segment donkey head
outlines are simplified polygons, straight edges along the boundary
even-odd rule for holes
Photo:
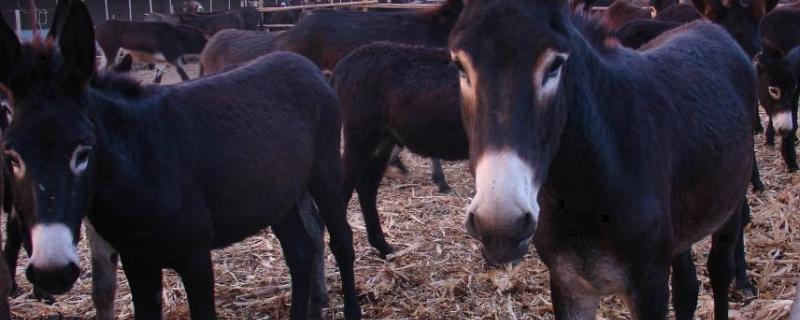
[[[724,27],[740,45],[751,58],[759,51],[760,44],[759,27],[759,22],[762,16],[769,12],[777,6],[779,0],[692,0],[693,4],[710,20]]]
[[[575,32],[569,17],[570,10],[566,2],[555,0],[470,0],[451,34],[450,43],[452,58],[460,73],[463,121],[470,141],[470,158],[476,181],[476,194],[468,210],[467,229],[471,235],[482,242],[484,256],[489,264],[505,263],[518,260],[527,252],[536,228],[539,212],[537,197],[557,148],[565,124],[567,111],[561,102],[561,78],[571,52],[571,35]]]
[[[78,259],[75,246],[80,237],[81,221],[89,207],[92,152],[95,141],[93,126],[88,118],[86,87],[95,69],[94,29],[87,9],[80,0],[60,0],[50,34],[44,40],[37,35],[32,42],[21,44],[11,29],[4,21],[0,21],[0,86],[10,98],[14,116],[6,133],[5,152],[11,163],[13,174],[15,198],[25,228],[30,232],[33,250],[26,274],[32,283],[51,293],[60,294],[69,290],[79,275]]]
[[[790,134],[793,130],[795,125],[792,119],[792,111],[798,102],[796,93],[797,87],[797,79],[793,67],[790,62],[786,59],[786,55],[776,50],[771,50],[766,48],[754,58],[759,80],[758,96],[759,102],[764,108],[778,134],[783,135]]]

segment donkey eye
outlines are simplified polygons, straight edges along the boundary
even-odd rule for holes
[[[458,60],[453,60],[452,63],[458,70],[460,78],[468,82],[469,84],[469,79],[464,67],[462,63]]]
[[[768,89],[770,95],[773,99],[778,100],[779,100],[781,96],[781,89],[775,86],[769,86]]]
[[[16,151],[10,149],[5,151],[5,154],[8,158],[11,163],[12,169],[14,176],[18,179],[22,179],[25,175],[25,165],[20,156]]]
[[[92,148],[91,146],[83,145],[79,145],[74,149],[70,162],[70,168],[75,175],[79,175],[85,171],[88,166],[90,155]]]
[[[556,76],[565,62],[565,58],[560,56],[557,56],[551,63],[547,70],[543,79],[543,83],[550,79],[551,78]]]
[[[13,111],[10,105],[7,101],[3,100],[5,101],[0,101],[0,107],[2,107],[2,111],[4,114],[7,121],[7,124],[11,122],[13,115]]]

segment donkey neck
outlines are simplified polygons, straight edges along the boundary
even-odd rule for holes
[[[786,54],[794,48],[800,46],[800,9],[779,9],[772,13],[773,17],[766,17],[768,21],[762,24],[762,40],[763,46],[778,50]],[[789,28],[785,27],[788,25],[793,26]],[[768,26],[768,28],[763,27]]]
[[[606,199],[629,187],[632,174],[630,166],[632,162],[640,161],[633,152],[637,149],[629,139],[622,139],[630,134],[636,137],[637,125],[638,115],[642,110],[632,105],[637,100],[633,88],[641,85],[634,75],[617,60],[629,58],[630,53],[609,48],[599,48],[582,37],[576,37],[573,41],[573,51],[567,65],[570,69],[564,78],[562,108],[567,109],[567,116],[559,147],[551,166],[548,185],[584,201],[590,199]],[[602,54],[597,50],[610,50]],[[593,204],[586,201],[587,207]]]
[[[179,178],[177,169],[191,164],[179,162],[181,149],[188,147],[180,135],[184,126],[180,117],[168,116],[172,114],[180,114],[168,109],[175,109],[163,100],[167,89],[153,86],[141,88],[141,92],[134,96],[127,95],[121,92],[102,88],[89,90],[89,116],[95,127],[97,142],[95,176],[98,184],[112,193],[115,189],[127,190],[127,197],[152,197],[154,193],[162,192],[166,193]],[[141,192],[133,195],[129,192]]]

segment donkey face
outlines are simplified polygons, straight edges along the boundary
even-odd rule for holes
[[[85,86],[94,71],[94,47],[93,26],[83,2],[61,0],[56,11],[54,27],[47,39],[38,39],[21,46],[7,24],[0,20],[0,81],[12,100],[14,116],[6,133],[5,152],[12,166],[16,202],[24,225],[30,233],[33,251],[26,274],[32,283],[51,293],[58,294],[68,291],[80,274],[76,250],[81,221],[89,207],[92,153],[95,142],[93,127],[86,114]]]
[[[764,108],[778,134],[783,135],[789,134],[794,128],[792,117],[793,104],[797,104],[796,98],[797,80],[790,64],[782,55],[775,53],[765,52],[756,56],[755,61],[757,69],[759,81],[758,96],[759,102]]]
[[[775,0],[692,0],[695,6],[710,20],[724,27],[751,58],[759,51],[760,44],[759,25],[760,18],[775,7],[779,1]]]
[[[482,242],[484,256],[489,264],[505,263],[520,259],[527,251],[537,225],[539,210],[537,196],[557,147],[566,117],[566,110],[559,102],[561,82],[564,67],[570,55],[568,34],[574,31],[569,23],[567,6],[557,1],[474,0],[467,5],[451,35],[450,44],[453,60],[460,70],[463,121],[470,140],[471,166],[476,179],[476,195],[468,210],[467,229],[472,236]]]

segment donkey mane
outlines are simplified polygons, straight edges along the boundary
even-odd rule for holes
[[[596,50],[601,53],[608,53],[613,47],[614,39],[611,33],[598,17],[588,15],[578,11],[572,15],[572,22],[575,27],[587,42]]]
[[[92,79],[90,83],[91,88],[111,93],[116,93],[126,98],[132,98],[141,97],[144,92],[142,84],[137,80],[130,76],[115,73],[111,71],[103,70],[99,70]]]
[[[441,5],[424,11],[423,10],[423,15],[427,16],[431,18],[457,18],[464,6],[463,0],[448,0]]]

